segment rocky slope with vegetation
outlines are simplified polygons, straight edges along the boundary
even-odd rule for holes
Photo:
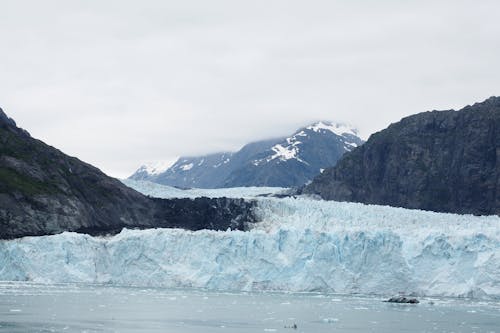
[[[245,223],[253,221],[252,210],[253,203],[238,199],[216,198],[178,199],[166,200],[147,197],[124,185],[119,181],[106,175],[98,169],[31,137],[28,132],[22,129],[0,109],[0,238],[13,238],[31,235],[55,234],[64,231],[73,231],[97,234],[117,233],[123,228],[177,227],[194,230],[203,229],[245,229]]]

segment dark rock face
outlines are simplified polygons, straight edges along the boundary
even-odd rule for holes
[[[250,223],[256,222],[256,218],[253,214],[253,209],[255,206],[255,201],[246,201],[242,199],[216,198],[211,199],[204,197],[191,199],[184,198],[180,199],[151,199],[155,202],[157,209],[155,220],[158,221],[159,227],[182,228],[192,230],[210,229],[215,230],[227,230],[227,229],[247,231]]]
[[[287,187],[300,186],[311,180],[325,168],[335,165],[342,155],[363,143],[354,130],[344,125],[333,124],[325,122],[319,122],[310,126],[302,128],[289,137],[261,141],[248,144],[235,153],[228,152],[195,157],[182,157],[173,165],[165,171],[155,174],[149,174],[145,165],[136,171],[130,178],[136,180],[147,180],[161,184],[185,188],[195,187],[202,188],[214,188],[248,186],[270,186]]]
[[[409,298],[402,296],[395,296],[397,297],[392,297],[385,302],[393,303],[410,304],[417,304],[420,302],[415,298]]]
[[[425,112],[405,118],[382,131],[372,135],[364,145],[345,155],[334,168],[328,169],[303,190],[305,193],[316,194],[327,200],[349,201],[385,205],[442,212],[481,214],[500,214],[500,98],[494,96],[483,102],[457,110]]]
[[[42,235],[59,233],[63,231],[77,231],[95,234],[118,233],[123,227],[134,228],[175,227],[197,230],[205,228],[223,230],[230,228],[245,230],[246,222],[253,222],[252,208],[254,203],[236,199],[221,198],[215,199],[201,198],[194,200],[186,199],[166,200],[149,198],[127,187],[117,180],[107,176],[98,169],[75,158],[70,157],[38,140],[34,139],[25,131],[17,127],[14,121],[7,117],[0,109],[0,239],[13,238],[31,235]]]
[[[72,231],[94,235],[103,235],[119,233],[124,228],[134,228],[138,229],[157,228],[178,228],[196,231],[204,229],[217,230],[236,230],[247,231],[251,223],[257,222],[253,212],[255,202],[242,199],[223,198],[211,198],[201,197],[193,199],[184,198],[174,199],[168,199],[148,198],[151,211],[151,216],[147,215],[140,220],[129,223],[122,222],[110,223],[107,221],[89,226],[82,226]]]

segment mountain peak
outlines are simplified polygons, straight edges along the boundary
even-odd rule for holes
[[[310,180],[324,169],[334,165],[343,154],[362,144],[363,140],[357,136],[357,130],[351,126],[344,124],[325,121],[319,121],[295,131],[291,136],[249,143],[237,152],[223,153],[192,157],[181,157],[168,169],[144,166],[128,178],[136,180],[148,180],[162,184],[187,188],[193,187],[208,188],[244,186],[276,186],[285,187],[301,185]]]
[[[155,175],[160,174],[166,171],[172,164],[172,162],[160,161],[155,161],[157,162],[152,162],[146,163],[141,166],[139,170],[142,170],[146,172],[151,175]]]
[[[144,164],[139,167],[134,174],[130,177],[137,180],[143,180],[162,174],[170,168],[172,164],[171,162],[159,161],[154,162],[149,162]]]
[[[494,106],[500,106],[500,96],[492,96],[482,102],[478,103],[475,103],[475,105],[479,105]]]
[[[17,128],[17,126],[14,120],[6,115],[2,108],[0,108],[0,125],[6,125],[10,127],[14,127]]]
[[[348,124],[331,122],[332,121],[318,121],[304,128],[316,132],[325,131],[329,131],[337,135],[341,136],[345,134],[353,135],[358,136],[358,130],[354,127]]]
[[[2,108],[0,108],[0,127],[6,129],[11,132],[28,136],[30,136],[30,134],[25,130],[21,128],[19,128],[14,120],[6,115]]]
[[[305,193],[317,194],[326,199],[340,201],[353,201],[372,204],[464,214],[500,214],[498,177],[500,173],[500,168],[497,162],[500,137],[500,98],[492,97],[483,102],[467,106],[457,111],[452,110],[425,112],[409,116],[370,137],[363,147],[345,155],[336,165],[315,178],[312,183],[305,188]]]

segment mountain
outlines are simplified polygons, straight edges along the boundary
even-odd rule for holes
[[[304,189],[304,193],[317,194],[326,200],[349,201],[421,209],[442,212],[481,214],[500,214],[500,97],[491,97],[483,102],[468,106],[458,111],[451,110],[426,112],[407,117],[370,137],[365,144],[344,156],[335,167],[326,170]]]
[[[249,186],[265,186],[288,187],[299,186],[309,181],[324,169],[335,164],[343,154],[362,144],[363,140],[359,138],[356,130],[349,126],[327,122],[319,122],[300,129],[289,137],[266,140],[247,144],[237,152],[225,152],[196,157],[180,157],[175,164],[165,170],[143,166],[128,178],[136,180],[146,180],[166,185],[187,188],[215,188]]]
[[[0,109],[0,238],[14,238],[29,235],[42,235],[59,233],[63,231],[75,231],[95,234],[118,233],[123,227],[132,228],[177,227],[195,230],[200,229],[225,229],[229,228],[244,229],[245,223],[253,220],[251,213],[252,202],[235,199],[219,198],[176,199],[166,200],[147,197],[126,186],[116,179],[107,176],[98,169],[31,137],[28,132],[22,129]]]

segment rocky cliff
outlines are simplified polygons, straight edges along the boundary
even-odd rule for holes
[[[371,136],[365,144],[344,155],[334,168],[327,169],[304,189],[304,193],[317,194],[327,200],[350,201],[445,212],[481,214],[500,214],[500,97],[492,97],[483,102],[468,106],[458,111],[453,110],[425,112],[408,117]]]
[[[109,177],[96,168],[64,153],[33,138],[24,130],[17,127],[15,122],[0,109],[0,238],[14,238],[29,235],[55,234],[64,231],[77,231],[95,234],[117,233],[123,228],[179,227],[193,230],[202,229],[245,229],[245,223],[253,221],[252,210],[253,203],[241,200],[224,198],[210,199],[206,198],[165,200],[149,198],[124,185],[119,181]]]

